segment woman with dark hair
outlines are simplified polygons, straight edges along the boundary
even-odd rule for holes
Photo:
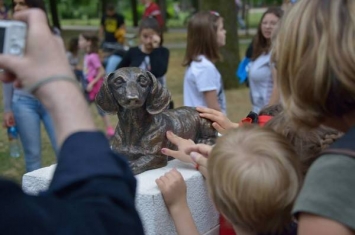
[[[56,154],[57,152],[57,147],[56,143],[53,123],[50,115],[40,101],[32,95],[24,90],[16,88],[14,88],[12,83],[3,85],[4,118],[3,126],[8,127],[16,125],[18,130],[21,142],[23,147],[26,166],[26,171],[29,172],[41,168],[41,130],[40,125],[42,121],[46,130],[52,146]],[[13,0],[12,3],[14,13],[31,8],[38,8],[46,12],[44,2],[41,0]]]
[[[273,91],[273,87],[272,66],[270,61],[271,53],[271,38],[279,20],[282,16],[283,12],[281,8],[269,8],[263,15],[260,22],[258,27],[257,34],[254,39],[252,45],[253,50],[249,70],[249,81],[251,96],[252,107],[253,106],[252,110],[257,113],[265,106],[269,103],[271,95]]]

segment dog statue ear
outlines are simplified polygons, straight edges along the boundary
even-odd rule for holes
[[[146,71],[147,76],[151,79],[152,82],[150,94],[148,96],[146,102],[146,109],[148,113],[153,114],[157,114],[165,110],[169,105],[171,98],[170,92],[166,88],[161,85],[153,74],[148,71]]]
[[[112,96],[113,96],[108,86],[108,79],[113,76],[114,76],[114,73],[110,73],[105,79],[104,77],[104,81],[100,89],[95,98],[95,101],[97,105],[100,109],[106,113],[111,114],[116,114],[118,111],[117,103],[116,102]]]

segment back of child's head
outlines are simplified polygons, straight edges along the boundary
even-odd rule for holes
[[[208,12],[200,12],[195,14],[190,20],[188,24],[187,35],[187,44],[185,56],[183,63],[184,66],[189,66],[192,61],[197,61],[199,55],[203,55],[207,57],[211,61],[216,61],[220,59],[220,55],[217,40],[217,36],[218,22],[223,19],[218,13],[214,12],[206,11]]]
[[[90,46],[89,51],[87,52],[92,53],[98,53],[99,51],[99,40],[97,35],[93,33],[87,32],[81,34],[83,38],[91,43]]]
[[[78,37],[74,37],[70,39],[68,46],[68,51],[74,54],[77,54],[79,48],[78,41]]]
[[[284,136],[291,144],[294,148],[301,162],[302,172],[304,176],[311,165],[320,155],[322,151],[338,139],[342,134],[338,131],[324,126],[320,126],[314,129],[304,129],[296,127],[288,118],[286,112],[282,112],[268,122],[265,126],[272,129],[276,132]]]
[[[289,142],[281,135],[268,128],[264,128],[254,125],[244,125],[232,130],[218,139],[210,155],[208,163],[208,184],[212,198],[217,208],[234,227],[255,233],[272,233],[281,231],[292,222],[291,211],[295,199],[298,193],[301,182],[300,164],[295,152]]]
[[[140,24],[138,33],[141,34],[141,32],[145,29],[150,29],[152,30],[161,37],[161,40],[160,45],[164,44],[163,43],[163,33],[161,28],[157,20],[153,17],[148,17],[141,20]]]

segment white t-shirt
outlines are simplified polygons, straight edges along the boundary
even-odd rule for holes
[[[204,56],[200,55],[198,58],[199,61],[193,61],[187,68],[184,78],[184,106],[196,107],[198,106],[203,107],[207,107],[207,104],[204,98],[203,92],[211,91],[215,90],[217,94],[218,102],[220,106],[222,112],[226,114],[226,102],[223,85],[222,79],[220,74],[214,64]]]
[[[259,111],[269,103],[272,92],[273,86],[272,71],[272,67],[270,61],[271,52],[267,54],[260,55],[257,59],[251,62],[249,66],[249,83],[251,95],[252,107],[253,112],[259,113]]]

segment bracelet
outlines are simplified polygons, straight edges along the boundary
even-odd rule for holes
[[[25,89],[27,92],[32,93],[32,94],[36,92],[37,89],[46,84],[51,82],[58,81],[66,81],[74,83],[77,87],[78,86],[78,82],[72,77],[64,75],[55,75],[41,80],[33,84],[26,88]]]

